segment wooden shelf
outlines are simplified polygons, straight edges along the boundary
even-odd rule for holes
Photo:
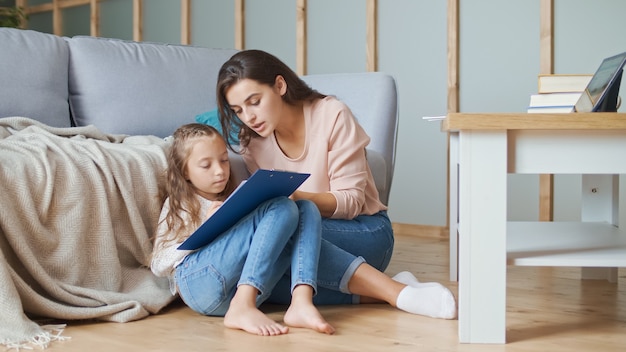
[[[562,266],[585,267],[626,267],[626,233],[615,226],[607,223],[598,222],[507,222],[507,261],[508,265],[525,266]]]

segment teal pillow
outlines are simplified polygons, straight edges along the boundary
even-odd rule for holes
[[[223,134],[222,128],[219,119],[219,114],[217,108],[212,110],[211,110],[195,116],[195,120],[196,122],[209,125],[217,129],[222,136]],[[238,129],[234,128],[229,139],[228,140],[230,144],[235,145],[239,145],[238,134]]]

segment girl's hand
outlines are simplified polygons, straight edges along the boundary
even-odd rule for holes
[[[223,203],[223,201],[212,201],[207,211],[205,220],[212,216]]]

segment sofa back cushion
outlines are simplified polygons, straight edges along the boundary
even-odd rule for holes
[[[311,87],[324,94],[333,95],[347,104],[359,122],[371,139],[367,148],[367,159],[375,181],[382,202],[388,204],[389,197],[395,164],[395,158],[398,123],[398,103],[396,82],[394,77],[388,74],[380,72],[317,74],[302,77]]]
[[[176,128],[183,124],[193,122],[195,116],[216,107],[215,89],[218,71],[222,64],[237,51],[233,49],[211,49],[191,46],[173,45],[145,42],[135,42],[112,39],[77,36],[67,40],[70,48],[69,73],[69,97],[72,116],[76,125],[81,126],[92,124],[107,133],[134,134],[148,134],[164,137],[172,134]]]
[[[9,28],[0,28],[0,117],[19,116],[32,118],[55,127],[69,127],[71,122],[68,100],[68,68],[69,48],[63,38],[53,35],[34,31]]]

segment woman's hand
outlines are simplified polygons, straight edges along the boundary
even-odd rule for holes
[[[206,214],[205,221],[212,216],[223,203],[223,201],[212,201],[211,204],[210,204]]]
[[[315,203],[319,210],[322,217],[330,218],[334,214],[337,207],[337,201],[335,197],[332,193],[328,192],[319,193],[307,192],[297,190],[292,193],[290,197],[293,201],[303,199],[309,200]]]

